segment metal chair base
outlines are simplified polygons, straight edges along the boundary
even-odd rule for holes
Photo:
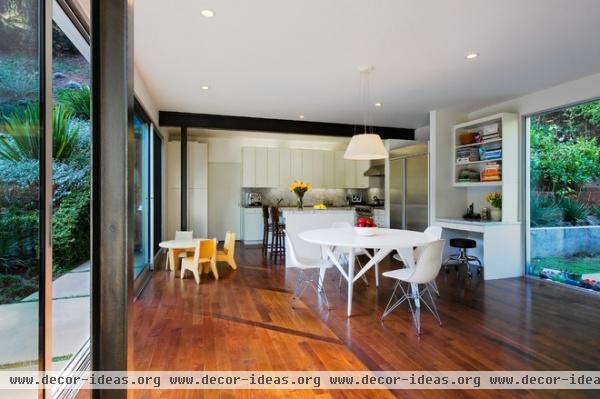
[[[417,335],[420,335],[421,326],[420,313],[421,307],[413,306],[412,301],[419,300],[420,304],[425,305],[434,316],[440,325],[441,327],[442,324],[435,302],[430,290],[430,284],[425,284],[423,289],[417,288],[418,292],[413,292],[413,291],[408,283],[408,289],[405,289],[401,281],[397,281],[393,292],[381,318],[381,321],[406,300],[408,303],[415,327],[417,331]],[[402,296],[398,298],[397,294],[399,289],[402,291]],[[431,305],[424,299],[426,294],[429,298]]]
[[[310,285],[314,288],[318,296],[320,295],[327,309],[332,309],[327,298],[323,284],[320,280],[320,270],[318,269],[313,273],[306,273],[303,269],[299,269],[297,277],[296,287],[294,293],[292,300],[291,307],[295,309],[297,302],[300,298],[306,287]]]
[[[478,257],[468,255],[465,248],[461,248],[458,254],[451,255],[447,258],[443,264],[446,272],[450,271],[448,263],[453,262],[457,271],[460,265],[466,265],[468,277],[472,279],[471,264],[473,262],[477,263],[477,273],[481,274],[483,267],[481,262]]]

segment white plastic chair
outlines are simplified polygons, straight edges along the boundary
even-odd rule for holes
[[[431,311],[441,326],[442,324],[434,300],[430,290],[430,282],[436,278],[442,266],[442,257],[444,246],[444,240],[436,240],[421,247],[419,259],[418,259],[414,268],[406,268],[393,270],[383,273],[383,276],[397,280],[394,290],[386,307],[382,316],[382,320],[406,300],[408,302],[413,319],[418,335],[420,335],[421,322],[420,321],[420,307],[413,308],[411,301],[419,300],[421,304],[426,306]],[[398,298],[396,294],[399,289],[401,290],[403,295]],[[409,283],[408,289],[404,289],[403,282]],[[428,295],[431,305],[426,300],[425,295]],[[419,289],[419,284],[424,285],[422,290]],[[416,290],[411,289],[411,284]]]
[[[425,234],[429,235],[437,240],[440,240],[442,236],[442,228],[439,226],[428,226],[424,231]],[[430,284],[433,291],[439,298],[440,294],[435,280],[432,280]],[[416,263],[420,255],[421,249],[422,247],[417,247],[414,251],[414,257]],[[393,255],[393,259],[402,262],[402,260],[399,254]]]
[[[336,256],[341,264],[346,263],[347,265],[348,261],[347,256],[349,252],[349,248],[340,247],[333,249],[333,252]],[[367,249],[361,248],[354,249],[355,260],[358,264],[361,270],[363,266],[358,256],[363,255],[367,256],[371,260],[372,256]],[[332,228],[352,228],[352,224],[345,222],[332,222]],[[379,286],[379,278],[378,265],[376,262],[375,266],[376,286]],[[361,277],[367,286],[369,284],[365,274],[364,273]],[[338,288],[341,288],[343,278],[341,273],[338,284]]]
[[[322,298],[327,308],[330,308],[324,288],[323,283],[320,278],[320,271],[321,267],[329,268],[333,266],[329,260],[312,258],[311,259],[298,256],[292,240],[286,231],[284,231],[287,245],[287,249],[289,253],[290,264],[285,266],[291,268],[297,268],[298,272],[296,286],[291,305],[293,309],[307,285],[312,285],[318,295],[322,295]]]

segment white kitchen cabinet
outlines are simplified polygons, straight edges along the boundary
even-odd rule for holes
[[[290,149],[291,159],[291,180],[293,181],[302,179],[302,149]]]
[[[256,163],[255,161],[256,157],[256,153],[255,148],[251,147],[243,147],[242,150],[242,187],[256,187],[255,177],[256,175]]]
[[[323,188],[335,188],[335,152],[331,151],[323,151]]]
[[[262,208],[243,208],[242,212],[243,214],[242,222],[243,226],[243,239],[245,244],[250,244],[262,242],[263,234],[263,225]]]
[[[302,181],[313,184],[312,183],[314,177],[313,158],[313,150],[305,149],[302,152],[302,169],[301,176]]]
[[[193,188],[188,190],[188,230],[192,230],[195,238],[208,238],[208,200],[207,189],[201,189]]]
[[[313,177],[311,184],[314,186],[312,187],[320,188],[324,188],[324,155],[323,157],[324,151],[316,150],[312,152]]]
[[[344,151],[336,151],[334,157],[334,183],[333,188],[345,188],[345,166]]]
[[[256,187],[268,187],[268,182],[267,177],[268,163],[267,156],[268,152],[266,147],[255,147],[255,177],[254,179]]]
[[[369,188],[369,177],[363,174],[369,169],[370,165],[370,161],[366,160],[360,160],[358,161],[354,161],[355,165],[355,171],[356,175],[355,182],[355,188]]]
[[[208,186],[208,175],[207,171],[208,159],[208,146],[206,143],[190,142],[188,144],[188,188],[201,188],[206,189]]]
[[[344,188],[356,188],[356,161],[344,159],[344,173],[345,171],[344,178]]]
[[[280,150],[277,148],[267,148],[267,187],[275,188],[279,187],[280,162],[279,153]]]
[[[291,153],[290,149],[286,148],[280,148],[279,151],[279,182],[278,187],[285,188],[289,187],[293,180],[291,172]]]
[[[181,167],[181,160],[180,156],[181,144],[179,141],[171,141],[167,143],[167,164],[166,162],[167,170],[167,188],[181,188]]]

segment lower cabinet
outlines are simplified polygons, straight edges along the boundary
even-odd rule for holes
[[[243,240],[245,244],[253,244],[262,242],[263,234],[263,223],[262,208],[242,208],[242,220]]]

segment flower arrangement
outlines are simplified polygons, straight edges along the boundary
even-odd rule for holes
[[[312,189],[311,185],[305,182],[299,181],[301,180],[295,180],[289,187],[290,191],[294,192],[297,195],[298,199],[298,209],[302,209],[303,207],[303,200],[304,194],[308,191]]]
[[[484,198],[484,200],[488,202],[492,207],[500,209],[502,208],[502,194],[499,192],[489,192]]]

